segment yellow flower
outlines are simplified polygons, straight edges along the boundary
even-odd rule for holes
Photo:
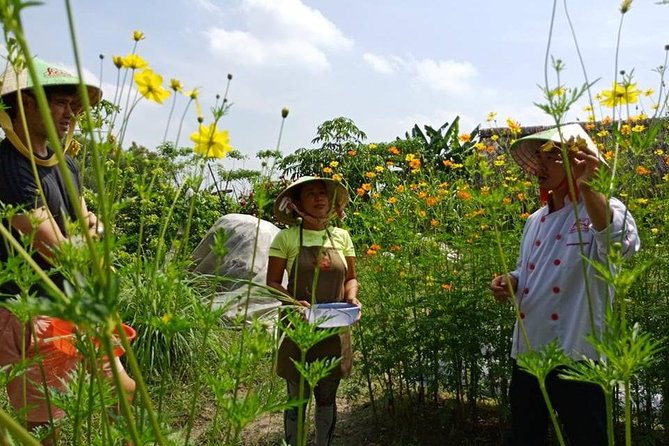
[[[659,232],[658,228],[653,227],[652,229],[651,227],[651,232],[653,235],[657,235]]]
[[[489,122],[493,121],[495,118],[497,114],[497,112],[489,112],[487,115],[486,121]]]
[[[522,130],[522,128],[519,123],[511,119],[512,118],[507,118],[506,122],[508,127],[514,135],[515,134],[519,134]]]
[[[134,69],[132,70],[140,69],[148,67],[148,63],[140,56],[136,54],[129,54],[122,59],[122,66],[125,68]]]
[[[149,69],[146,69],[135,74],[134,80],[140,93],[144,97],[150,100],[152,100],[158,103],[162,103],[166,98],[170,96],[171,92],[165,89],[162,85],[162,77]]]
[[[638,198],[635,200],[637,204],[639,204],[644,205],[648,203],[648,199],[646,198]]]
[[[486,149],[486,145],[481,142],[476,142],[478,143],[474,144],[474,148],[479,151],[482,151]]]
[[[173,91],[177,92],[181,92],[183,89],[182,83],[178,79],[172,78],[170,81],[170,87]]]
[[[503,200],[503,204],[507,206],[511,204],[512,201],[511,198],[507,197],[504,197]]]
[[[121,56],[113,55],[112,58],[112,60],[115,66],[120,69],[124,64],[124,58]]]
[[[145,39],[145,36],[143,32],[139,30],[134,30],[133,33],[133,40],[137,42]]]
[[[628,83],[622,84],[615,82],[611,90],[605,90],[601,92],[601,96],[600,103],[605,106],[613,108],[619,105],[633,104],[637,102],[640,92],[636,87],[636,83]]]
[[[664,153],[665,152],[661,149],[656,149],[654,152],[655,155],[662,156]]]
[[[644,125],[638,124],[632,128],[632,131],[636,133],[640,133],[644,131],[646,128]]]
[[[396,192],[400,193],[404,192],[405,188],[405,186],[403,185],[398,185],[396,188]]]
[[[224,158],[226,154],[232,150],[229,140],[229,134],[227,130],[219,131],[217,128],[217,124],[214,122],[208,126],[202,125],[199,126],[199,130],[191,135],[190,139],[195,143],[194,150],[197,153],[207,157]]]
[[[583,107],[583,111],[587,112],[591,112],[592,111],[592,107],[589,105],[585,105],[587,106]]]
[[[621,4],[619,9],[622,14],[624,14],[628,12],[631,7],[633,0],[623,0]]]
[[[376,177],[376,173],[372,172],[366,172],[365,175],[365,177],[372,179]]]
[[[654,92],[655,91],[651,88],[644,90],[642,94],[647,97],[651,96]]]
[[[491,138],[493,141],[497,141],[499,139],[499,135],[495,134],[494,133],[491,137]]]
[[[334,181],[341,182],[343,180],[343,176],[340,174],[335,174],[331,176]]]
[[[332,169],[331,168],[326,166],[326,167],[323,168],[323,172],[327,174],[328,174],[332,173]]]
[[[471,135],[468,133],[464,133],[460,135],[459,136],[458,138],[461,143],[465,143],[470,141],[471,139]]]
[[[339,162],[334,160],[329,163],[330,167],[336,168],[337,166],[338,168]]]
[[[369,183],[366,183],[362,184],[361,188],[366,191],[370,191],[372,189],[372,185]]]
[[[397,203],[397,201],[398,201],[396,197],[391,197],[387,199],[388,203],[393,204]]]
[[[375,166],[376,173],[377,172],[383,172],[385,168],[382,166]]]
[[[368,148],[373,150],[374,149],[378,148],[377,147],[377,145],[372,143],[368,145]]]
[[[166,313],[161,317],[161,319],[162,323],[166,325],[170,322],[171,318],[172,318],[170,314]]]

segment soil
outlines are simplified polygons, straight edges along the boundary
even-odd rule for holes
[[[500,431],[500,421],[496,408],[479,407],[476,425],[462,421],[467,418],[451,401],[428,404],[424,403],[420,409],[411,412],[405,404],[404,410],[391,411],[386,404],[378,403],[374,409],[370,403],[357,404],[352,403],[343,398],[338,398],[338,419],[332,446],[435,446],[500,445],[504,444],[504,432]],[[256,420],[247,427],[243,435],[243,446],[277,446],[282,444],[283,428],[283,415],[279,413],[270,413]]]

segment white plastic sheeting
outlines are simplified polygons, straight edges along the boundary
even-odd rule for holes
[[[265,282],[269,248],[274,236],[279,232],[279,228],[269,222],[249,215],[239,214],[227,214],[219,219],[209,230],[193,252],[194,271],[199,273],[217,275],[224,278],[214,298],[214,307],[226,309],[225,316],[232,318],[246,312],[248,321],[254,318],[262,318],[271,323],[276,315],[276,309],[281,303],[263,288]],[[215,233],[224,232],[225,247],[227,251],[222,258],[216,255],[213,249]],[[263,286],[253,286],[258,284]]]

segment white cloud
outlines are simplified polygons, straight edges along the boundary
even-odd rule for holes
[[[255,66],[279,66],[293,63],[303,65],[315,71],[326,69],[329,65],[325,53],[309,42],[296,40],[266,41],[260,39],[250,33],[242,31],[230,31],[220,28],[216,28],[209,31],[210,47],[215,54],[232,59],[240,65]]]
[[[195,6],[204,10],[211,13],[217,13],[221,12],[221,9],[211,0],[191,0],[194,4]]]
[[[329,67],[327,51],[346,50],[353,46],[353,41],[345,36],[337,27],[317,10],[304,5],[300,0],[243,0],[239,13],[246,28],[214,27],[206,32],[211,51],[218,57],[231,60],[241,65],[260,66],[300,65],[314,71],[323,70]]]
[[[366,62],[376,71],[383,74],[392,74],[395,70],[391,62],[386,58],[369,53],[364,53],[362,57],[365,62]]]
[[[474,65],[469,62],[443,61],[436,61],[432,59],[424,59],[415,63],[416,75],[416,79],[432,90],[441,91],[452,94],[460,94],[468,92],[472,89],[471,80],[478,75],[478,71]]]
[[[473,79],[478,76],[478,70],[471,62],[460,62],[448,60],[444,61],[435,60],[427,58],[422,60],[406,60],[398,56],[387,57],[370,53],[364,53],[362,58],[374,71],[384,74],[390,74],[398,72],[404,72],[418,83],[431,90],[455,95],[471,92],[473,88],[472,83]]]

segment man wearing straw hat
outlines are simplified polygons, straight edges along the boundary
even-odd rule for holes
[[[292,226],[278,233],[270,246],[267,274],[267,285],[276,289],[296,303],[306,307],[317,303],[346,302],[359,308],[361,304],[357,298],[358,288],[355,265],[355,252],[349,233],[345,230],[331,225],[331,219],[337,215],[341,217],[348,200],[347,189],[340,183],[328,178],[302,177],[289,185],[277,198],[274,205],[274,215],[278,221]],[[315,416],[316,446],[331,446],[336,420],[336,394],[340,379],[349,375],[352,362],[350,329],[346,328],[339,333],[325,339],[309,349],[306,355],[306,362],[329,358],[333,359],[342,358],[336,368],[327,376],[318,382],[313,390],[316,402]],[[286,380],[288,393],[291,400],[308,400],[311,390],[300,385],[300,374],[295,365],[301,358],[299,348],[290,338],[284,337],[279,348],[277,364],[277,374]],[[298,438],[300,427],[304,425],[306,403],[302,408],[294,407],[284,411],[284,428],[286,442],[291,446],[302,444]],[[284,271],[289,273],[287,288],[282,285]]]
[[[524,170],[537,178],[543,206],[529,217],[524,227],[517,269],[492,279],[491,290],[498,300],[505,301],[512,298],[519,314],[513,334],[512,356],[514,363],[509,395],[511,404],[513,445],[544,445],[549,421],[549,415],[536,378],[519,368],[514,361],[516,357],[531,350],[540,350],[550,342],[556,341],[563,352],[576,361],[588,358],[596,361],[602,359],[587,339],[588,335],[598,335],[602,332],[605,312],[611,305],[614,289],[599,276],[591,262],[607,263],[608,250],[617,242],[623,256],[632,256],[639,248],[639,239],[635,222],[623,203],[614,198],[608,199],[588,184],[605,164],[596,146],[579,124],[570,124],[521,138],[511,145],[511,155]],[[594,446],[607,444],[605,401],[602,389],[597,385],[560,379],[558,370],[553,370],[545,381],[551,402],[558,415],[570,445]],[[570,186],[561,147],[565,147],[573,179]]]
[[[0,123],[6,138],[0,142],[0,204],[5,211],[11,206],[14,211],[3,216],[3,224],[18,241],[32,239],[26,247],[39,267],[50,274],[51,279],[59,288],[63,287],[63,276],[53,269],[54,249],[69,240],[67,224],[76,220],[75,207],[67,193],[63,177],[65,173],[70,175],[76,188],[80,193],[79,170],[73,160],[66,155],[67,172],[61,171],[55,153],[48,143],[47,123],[40,113],[32,80],[25,68],[16,70],[10,65],[0,79],[3,108],[0,112]],[[16,410],[23,410],[30,430],[63,417],[63,411],[47,402],[44,386],[63,388],[78,361],[75,356],[65,356],[55,348],[55,342],[47,342],[53,334],[52,318],[38,315],[25,327],[7,308],[0,307],[0,367],[15,364],[24,356],[30,359],[39,354],[40,361],[30,361],[24,377],[16,378],[7,385],[10,402]],[[69,140],[74,129],[75,117],[83,109],[78,90],[79,78],[56,66],[36,58],[33,62],[40,82],[46,94],[51,121],[59,138]],[[20,284],[11,279],[0,283],[0,302],[27,293],[47,297],[46,290],[39,284],[22,291]],[[90,231],[94,234],[98,227],[96,215],[87,211],[85,203],[79,192],[78,199]],[[0,265],[5,264],[14,257],[9,241],[3,238],[0,242]],[[101,90],[88,84],[87,88],[89,104],[94,105],[101,99]],[[134,382],[122,371],[126,391],[134,391]],[[50,435],[43,444],[52,444],[54,435]]]

